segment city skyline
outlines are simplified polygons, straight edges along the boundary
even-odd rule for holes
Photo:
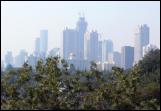
[[[1,27],[2,45],[1,52],[2,60],[7,51],[12,51],[14,56],[15,56],[19,53],[20,49],[24,49],[31,54],[34,53],[34,43],[36,38],[39,37],[39,31],[42,29],[47,29],[49,33],[48,36],[49,40],[48,44],[48,52],[53,48],[58,47],[62,48],[61,45],[62,37],[62,33],[65,27],[70,27],[75,28],[75,23],[79,17],[78,12],[84,12],[86,20],[88,24],[88,29],[86,30],[90,32],[94,29],[100,34],[103,39],[112,39],[114,46],[114,51],[118,51],[121,52],[121,47],[129,45],[130,46],[134,46],[134,40],[136,31],[135,29],[137,25],[146,24],[150,27],[150,42],[160,48],[160,4],[157,2],[117,2],[119,3],[113,2],[104,2],[104,4],[101,2],[59,2],[47,2],[43,2],[44,4],[42,6],[42,2],[1,2],[2,15],[1,23],[2,23]],[[56,14],[56,10],[51,6],[55,6],[57,5],[56,9],[61,9],[59,14]],[[67,14],[66,15],[65,10],[69,11],[72,8],[68,6],[73,6],[74,10]],[[45,14],[46,10],[51,11],[52,8],[54,12]],[[125,15],[127,14],[128,16],[127,18],[121,17],[121,14]],[[130,17],[130,11],[134,14],[132,17]],[[32,13],[28,13],[32,10],[30,9],[34,9]],[[134,6],[139,6],[134,10]],[[35,13],[39,12],[38,9],[43,13]],[[106,12],[111,11],[109,15]],[[23,11],[19,11],[20,7]],[[124,9],[129,9],[129,14],[128,11]],[[131,19],[136,15],[136,18]],[[22,23],[25,21],[26,19],[26,23]],[[64,18],[61,16],[64,15]],[[63,6],[67,6],[63,8]],[[144,21],[142,20],[144,17]],[[130,22],[134,21],[134,23]],[[125,25],[121,25],[124,23]],[[124,26],[124,28],[120,27]],[[120,6],[117,8],[115,7]],[[13,20],[9,19],[12,18]],[[121,23],[118,25],[116,24]],[[58,24],[55,23],[58,22]],[[140,8],[140,13],[139,11]],[[15,13],[10,13],[13,12]]]
[[[72,29],[69,27],[65,27],[67,28],[63,30],[63,42],[62,40],[63,47],[62,54],[60,49],[58,48],[57,48],[50,50],[49,54],[47,54],[48,44],[48,30],[40,30],[40,37],[36,38],[35,41],[35,50],[33,54],[28,54],[25,50],[21,50],[19,54],[15,57],[13,57],[12,52],[8,52],[5,56],[5,63],[6,68],[10,66],[11,65],[14,67],[21,67],[25,61],[28,61],[29,65],[31,65],[34,69],[37,62],[39,59],[43,59],[44,62],[46,57],[53,57],[58,55],[67,61],[67,63],[72,64],[77,68],[75,69],[84,70],[89,70],[90,66],[90,62],[93,61],[97,64],[97,68],[100,70],[107,70],[111,71],[112,67],[115,66],[121,67],[125,69],[129,69],[145,56],[146,53],[148,52],[152,49],[156,49],[155,45],[150,44],[149,42],[150,36],[149,37],[150,27],[146,24],[144,24],[139,27],[138,26],[138,30],[135,35],[134,47],[125,45],[121,47],[121,53],[117,52],[114,51],[113,46],[113,41],[109,39],[107,40],[99,40],[99,35],[97,31],[95,31],[87,32],[88,23],[86,22],[85,17],[80,17],[76,23],[76,28]],[[2,67],[5,64],[1,61]]]

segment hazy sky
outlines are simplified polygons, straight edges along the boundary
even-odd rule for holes
[[[128,45],[134,46],[134,34],[138,25],[147,24],[150,28],[150,43],[157,45],[160,49],[160,2],[146,2],[148,1],[140,2],[122,2],[114,1],[116,2],[100,1],[90,1],[86,2],[76,1],[75,2],[71,1],[60,1],[62,2],[48,1],[44,2],[42,1],[36,2],[38,1],[20,1],[22,2],[17,1],[11,2],[13,1],[6,2],[2,1],[1,4],[1,54],[3,58],[7,51],[12,51],[15,57],[21,49],[24,49],[30,53],[34,52],[35,40],[38,36],[39,37],[41,29],[48,29],[49,36],[48,39],[48,48],[49,50],[56,47],[61,47],[62,36],[62,32],[66,26],[71,28],[75,28],[77,22],[79,17],[79,12],[84,13],[86,21],[88,22],[88,31],[97,30],[101,34],[103,39],[112,39],[114,44],[114,50],[119,51],[121,50],[121,46]]]

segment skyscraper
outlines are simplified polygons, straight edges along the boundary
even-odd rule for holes
[[[114,51],[113,55],[113,59],[115,63],[115,64],[117,67],[121,67],[121,54],[119,52],[115,51]]]
[[[41,30],[40,33],[40,54],[42,58],[45,58],[46,56],[47,51],[48,47],[48,30]]]
[[[99,46],[98,41],[98,33],[96,31],[92,31],[90,34],[89,45],[88,58],[89,61],[98,61],[98,44]]]
[[[88,26],[87,22],[86,22],[84,17],[80,17],[78,22],[77,23],[76,30],[78,33],[77,38],[78,36],[78,40],[79,42],[77,44],[77,56],[76,54],[77,58],[77,59],[82,60],[84,59],[84,36],[87,29],[87,24]]]
[[[135,35],[135,41],[134,45],[135,43],[134,56],[134,64],[137,63],[138,63],[138,61],[142,59],[143,55],[143,47],[149,44],[149,27],[145,24],[143,25],[141,25],[138,29],[138,30]]]
[[[102,41],[98,41],[98,60],[101,61],[102,61]]]
[[[145,46],[149,44],[149,27],[145,24],[143,24],[140,28],[140,35],[142,43],[142,46]]]
[[[121,48],[121,63],[122,65],[121,66],[125,69],[131,68],[133,66],[134,56],[134,47],[129,46],[125,46]]]
[[[5,54],[5,62],[6,66],[11,65],[13,65],[13,57],[12,52],[8,51],[10,52],[7,52],[6,56]]]
[[[15,66],[17,67],[21,67],[27,59],[28,55],[26,51],[25,50],[21,50],[17,56],[15,58]]]
[[[70,29],[66,28],[63,32],[63,57],[64,59],[68,59],[70,54],[73,53],[77,59],[78,55],[77,53],[78,47],[78,43],[77,34],[76,30],[72,29]]]
[[[87,28],[87,22],[86,22],[84,17],[80,17],[76,25],[76,29],[70,29],[66,28],[63,32],[63,58],[71,62],[72,61],[74,61],[73,65],[74,64],[76,68],[77,69],[81,69],[79,70],[85,69],[88,65],[87,61],[85,60],[85,56],[86,56],[84,52],[85,50],[84,42],[85,40],[85,35]],[[71,56],[72,54],[72,58]]]
[[[84,59],[87,60],[88,58],[89,47],[89,43],[90,33],[87,31],[84,36]]]
[[[135,44],[134,53],[134,63],[133,64],[139,63],[138,62],[142,57],[142,48],[140,36],[139,32],[138,31],[135,35],[135,41],[134,46]]]
[[[113,61],[113,44],[112,40],[104,40],[102,44],[102,61],[107,61],[112,63]]]
[[[63,55],[64,59],[68,59],[68,58],[70,54],[71,53],[75,54],[75,58],[78,60],[84,60],[84,39],[86,38],[84,38],[86,30],[87,30],[87,22],[86,22],[84,17],[80,17],[79,20],[76,25],[76,29],[70,29],[66,28],[63,32]]]

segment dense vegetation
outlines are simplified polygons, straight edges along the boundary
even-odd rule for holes
[[[112,67],[112,72],[108,73],[98,71],[95,63],[91,63],[91,71],[76,71],[73,65],[69,66],[66,61],[62,60],[58,57],[47,58],[45,63],[41,60],[37,62],[36,70],[33,70],[31,66],[26,63],[24,63],[23,67],[18,69],[9,68],[1,74],[1,109],[15,110],[24,109],[28,110],[35,109],[73,109],[97,109],[101,110],[105,109],[110,110],[151,110],[160,110],[160,50],[153,50],[146,55],[139,63],[132,68],[126,71],[120,68],[116,67]]]

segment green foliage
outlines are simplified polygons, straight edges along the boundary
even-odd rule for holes
[[[113,67],[111,72],[99,72],[97,69],[97,65],[93,62],[91,63],[91,67],[90,71],[79,71],[75,69],[73,65],[68,65],[66,61],[62,60],[58,57],[53,57],[47,58],[45,62],[43,60],[39,60],[36,67],[36,70],[34,70],[27,64],[29,63],[24,63],[23,67],[18,69],[13,68],[5,71],[1,79],[1,109],[8,110],[43,110],[64,109],[77,110],[81,109],[92,110],[159,110],[160,108],[160,50],[156,50],[150,52],[145,58],[132,68],[127,71],[117,67]]]
[[[143,75],[150,72],[154,72],[155,70],[159,68],[160,70],[160,50],[158,49],[154,50],[152,50],[146,55],[145,56],[143,59],[144,60],[139,61],[139,63],[138,64],[143,74]]]

